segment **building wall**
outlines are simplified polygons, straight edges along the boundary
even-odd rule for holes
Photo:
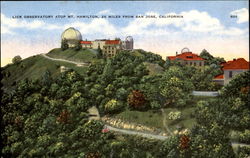
[[[107,45],[103,46],[103,50],[102,48],[103,52],[102,50],[103,55],[105,58],[109,58],[115,56],[121,48],[121,45]]]
[[[237,75],[243,72],[248,71],[246,70],[241,69],[239,70],[224,70],[224,84],[228,84],[230,81],[231,80]],[[230,73],[231,71],[232,76],[231,78]]]
[[[98,47],[99,45],[101,50],[102,48],[102,51],[105,44],[105,41],[92,41],[92,45],[93,49],[98,49]]]
[[[67,40],[67,45],[68,43],[69,48],[73,48],[73,47],[77,46],[77,44],[81,41],[73,40]]]
[[[82,44],[82,48],[92,48],[92,45],[90,44]]]
[[[183,62],[187,65],[194,66],[204,66],[204,61],[203,60],[199,61],[195,60],[191,60]]]
[[[133,41],[128,41],[124,42],[126,43],[126,49],[129,50],[133,50]]]

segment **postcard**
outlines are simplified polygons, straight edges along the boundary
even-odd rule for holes
[[[250,157],[250,112],[249,99],[250,91],[249,50],[249,0],[240,1],[1,1],[1,90],[2,94],[1,99],[1,148],[2,157],[64,157],[99,158],[217,158],[245,158]]]

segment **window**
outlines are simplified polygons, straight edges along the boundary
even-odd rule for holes
[[[199,66],[202,66],[202,62],[201,63],[200,61]]]
[[[190,62],[190,65],[192,65],[192,62]]]
[[[194,66],[196,66],[196,62],[194,62]]]
[[[232,78],[232,71],[229,71],[229,78]]]

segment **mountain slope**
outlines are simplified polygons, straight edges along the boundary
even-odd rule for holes
[[[35,80],[41,78],[45,71],[49,71],[50,72],[52,77],[54,78],[58,76],[60,74],[62,66],[67,68],[68,69],[73,69],[79,73],[80,74],[84,74],[87,68],[86,66],[80,66],[72,63],[61,61],[57,61],[48,59],[41,55],[36,55],[22,60],[20,63],[16,64],[11,64],[4,66],[6,67],[1,68],[3,77],[1,81],[3,85],[3,89],[7,90],[8,89],[15,85],[16,82],[23,79],[30,79]],[[87,63],[96,62],[101,59],[96,59],[96,54],[91,51],[87,50],[82,50],[76,51],[73,49],[69,49],[65,51],[63,51],[59,48],[57,48],[52,50],[48,53],[46,55],[52,58],[69,60],[70,61],[85,62]]]

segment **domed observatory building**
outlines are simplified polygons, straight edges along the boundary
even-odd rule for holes
[[[198,55],[193,53],[187,48],[186,47],[181,50],[181,54],[178,54],[176,51],[176,56],[168,56],[167,58],[167,62],[172,61],[179,61],[177,62],[184,64],[182,65],[186,65],[200,67],[204,66],[204,64],[205,60]]]
[[[81,40],[82,42],[82,37],[80,32],[74,28],[72,27],[71,27],[67,29],[62,33],[61,38],[62,43],[64,43],[68,44],[69,49],[70,48],[75,47],[80,43]]]
[[[130,36],[126,37],[126,41],[125,39],[126,45],[126,49],[129,50],[133,50],[133,40],[132,36]]]
[[[133,42],[134,44],[132,36],[127,36],[125,40],[125,41],[122,42],[122,48],[126,50],[133,50]]]

